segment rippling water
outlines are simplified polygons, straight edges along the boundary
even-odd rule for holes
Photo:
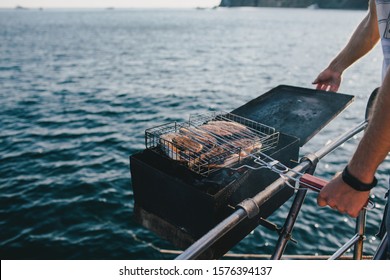
[[[33,11],[0,10],[0,220],[0,250],[2,258],[43,259],[169,259],[175,256],[161,254],[158,248],[173,249],[169,243],[159,238],[133,221],[133,199],[128,156],[144,148],[143,134],[145,129],[161,123],[185,120],[190,114],[213,110],[231,110],[280,84],[311,87],[311,82],[343,45],[365,13],[360,11],[309,10],[299,9],[259,9],[178,10],[55,10]],[[287,246],[287,254],[330,254],[353,235],[354,220],[326,208],[320,210],[315,203],[315,194],[309,194],[292,235],[300,243]],[[361,121],[368,94],[380,83],[381,56],[378,48],[346,74],[340,91],[357,96],[354,104],[303,148],[302,153],[316,150],[343,131]],[[379,172],[381,186],[373,192],[377,208],[369,212],[365,253],[372,254],[378,242],[374,237],[382,211],[388,165],[384,163]],[[260,227],[231,250],[235,253],[270,253],[278,236]],[[355,138],[319,163],[317,174],[328,179],[345,165],[357,142]],[[288,203],[270,218],[280,226],[288,210]]]

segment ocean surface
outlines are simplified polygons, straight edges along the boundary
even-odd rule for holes
[[[365,11],[253,8],[207,10],[185,9],[71,10],[0,10],[0,255],[3,259],[173,259],[175,255],[162,253],[161,249],[177,249],[138,224],[133,217],[134,201],[128,156],[144,149],[144,130],[166,122],[187,120],[190,114],[218,110],[229,111],[281,84],[313,88],[311,82],[345,44],[356,26],[365,15]],[[309,192],[292,235],[299,242],[288,244],[285,254],[330,255],[354,234],[355,220],[327,208],[319,208],[316,204],[316,194]],[[381,51],[379,46],[345,73],[340,92],[355,95],[355,102],[300,150],[302,155],[319,149],[329,141],[363,120],[366,101],[371,91],[380,85]],[[384,162],[378,171],[379,185],[371,196],[377,207],[368,213],[364,254],[372,255],[379,241],[375,237],[382,214],[389,162]],[[277,234],[259,226],[230,251],[236,254],[270,254],[277,239]],[[328,180],[345,165],[358,143],[360,134],[321,161],[315,174]],[[269,219],[281,226],[289,208],[290,200]]]

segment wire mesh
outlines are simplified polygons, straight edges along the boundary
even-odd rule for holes
[[[159,153],[186,166],[191,170],[197,173],[205,176],[217,170],[235,165],[250,157],[257,158],[255,155],[276,147],[279,140],[279,133],[274,128],[230,113],[220,112],[211,112],[213,113],[191,115],[188,122],[179,123],[177,122],[165,124],[145,130],[145,147]]]

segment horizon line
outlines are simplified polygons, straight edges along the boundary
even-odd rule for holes
[[[168,8],[166,9],[175,8],[206,8],[204,9],[218,7],[220,6],[169,6],[171,7],[163,6],[104,6],[92,7],[88,6],[82,7],[70,7],[72,6],[66,7],[44,6],[22,6],[16,5],[18,6],[0,6],[0,9],[18,9],[22,10],[45,9],[80,9],[78,8],[85,9],[132,9],[132,8],[136,9],[141,8],[141,9],[148,8]]]

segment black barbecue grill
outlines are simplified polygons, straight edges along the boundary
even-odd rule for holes
[[[263,167],[261,163],[265,161],[270,165],[275,163],[287,168],[293,168],[297,163],[299,155],[299,147],[303,145],[322,128],[351,103],[353,97],[349,95],[329,93],[315,90],[281,85],[229,113],[217,112],[191,116],[188,122],[167,124],[149,129],[145,132],[146,149],[130,157],[130,163],[135,203],[134,212],[136,220],[146,227],[180,248],[186,248],[234,211],[236,205],[260,192],[266,187],[279,178],[278,173]],[[258,215],[244,221],[220,239],[203,254],[201,258],[219,258],[288,200],[294,194],[294,190],[286,185],[261,205]],[[247,130],[242,134],[232,134],[225,137],[211,133],[216,141],[209,143],[202,142],[204,150],[200,152],[182,148],[172,141],[164,139],[164,135],[171,133],[181,134],[183,130],[201,133],[202,126],[217,121],[226,121],[243,125]],[[242,150],[247,147],[231,144],[248,137],[257,148],[242,156]],[[238,155],[234,160],[215,168],[216,163],[225,162],[232,155]],[[202,157],[203,154],[214,150],[216,145],[219,149],[217,153],[213,153],[213,157]],[[194,141],[200,141],[196,136]]]

